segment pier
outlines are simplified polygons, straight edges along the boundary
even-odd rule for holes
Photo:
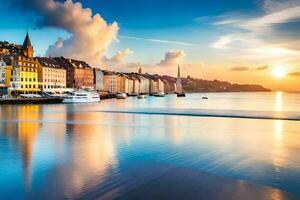
[[[53,104],[62,103],[63,98],[8,98],[6,99],[0,99],[0,105],[5,104]]]

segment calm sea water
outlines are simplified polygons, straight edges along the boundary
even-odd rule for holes
[[[188,94],[186,98],[176,98],[173,94],[164,98],[150,97],[144,100],[139,100],[133,97],[125,100],[105,100],[97,104],[21,105],[0,105],[0,199],[61,199],[114,197],[131,190],[176,167],[234,180],[241,180],[258,186],[276,188],[300,197],[300,120],[300,93],[210,93],[208,94]],[[207,96],[209,100],[203,100],[202,96]]]

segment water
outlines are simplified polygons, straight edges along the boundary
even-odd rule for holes
[[[144,100],[129,98],[125,100],[105,100],[98,104],[50,105],[0,105],[0,199],[16,199],[33,198],[38,199],[109,198],[116,197],[154,180],[163,180],[163,175],[179,169],[187,170],[193,173],[203,173],[213,177],[214,182],[243,181],[238,183],[252,184],[256,187],[280,189],[266,193],[270,195],[276,194],[276,199],[282,199],[284,191],[300,198],[300,123],[297,119],[300,114],[300,93],[211,93],[207,94],[188,94],[186,98],[177,98],[172,95],[162,98],[150,97]],[[204,112],[209,112],[209,117],[198,117]],[[217,116],[221,114],[228,114],[227,118]],[[209,100],[202,100],[202,96],[207,96]],[[176,115],[189,113],[193,116]],[[245,116],[253,119],[235,118]],[[267,115],[271,119],[260,119]],[[286,120],[278,120],[278,116],[282,117]]]

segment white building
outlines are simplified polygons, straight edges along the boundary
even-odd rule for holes
[[[164,83],[156,74],[155,76],[151,76],[150,83],[150,93],[164,92]]]
[[[103,71],[99,70],[101,69],[94,68],[94,74],[95,78],[94,76],[96,90],[100,91],[103,90],[104,90],[104,75]]]
[[[150,93],[150,80],[147,78],[141,75],[139,75],[140,81],[140,93],[146,93],[146,94]]]
[[[0,62],[0,85],[5,85],[6,83],[6,64],[2,59],[1,57]]]

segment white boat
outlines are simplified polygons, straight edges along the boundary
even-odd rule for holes
[[[63,103],[85,103],[100,102],[100,96],[97,92],[87,91],[75,91],[63,97]]]
[[[142,94],[140,94],[136,97],[139,99],[146,99],[146,95]]]
[[[183,90],[182,83],[181,84],[180,70],[180,66],[178,66],[178,71],[176,85],[176,89],[177,97],[184,97],[186,96]]]
[[[165,93],[163,92],[158,92],[156,93],[152,96],[159,97],[164,97],[165,95]]]
[[[21,94],[21,96],[20,94],[21,98],[40,98],[43,96],[36,94]]]
[[[126,99],[127,97],[126,93],[119,92],[117,93],[116,94],[116,98],[119,99]]]

